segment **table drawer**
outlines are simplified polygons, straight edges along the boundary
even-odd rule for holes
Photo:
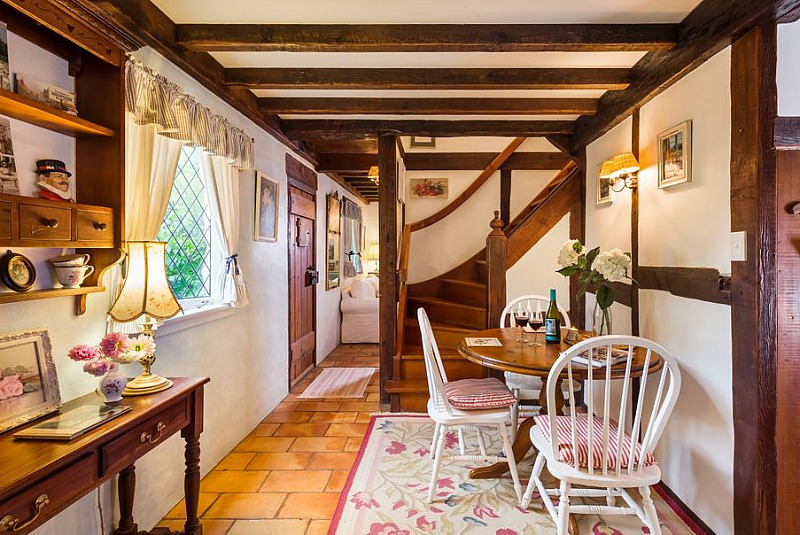
[[[108,242],[113,245],[114,228],[113,221],[113,213],[109,212],[99,212],[84,210],[77,210],[77,241],[84,241]]]
[[[149,451],[154,448],[174,433],[183,428],[189,422],[187,400],[183,400],[167,408],[121,436],[102,447],[102,476],[118,472]]]
[[[98,478],[96,453],[92,452],[45,479],[36,483],[0,504],[0,531],[18,531],[27,533],[63,509],[65,505],[84,493],[92,486]]]
[[[19,218],[20,240],[43,241],[69,241],[71,237],[71,208],[55,208],[24,204],[19,204]]]

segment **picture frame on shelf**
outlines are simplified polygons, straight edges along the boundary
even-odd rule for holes
[[[687,120],[661,133],[657,137],[658,163],[658,188],[665,188],[680,184],[691,182],[692,178],[692,120]]]
[[[276,242],[277,238],[279,207],[279,183],[260,171],[256,171],[256,177],[254,231],[254,240],[266,242]]]
[[[597,166],[596,175],[596,205],[602,205],[609,204],[613,202],[612,196],[611,181],[600,177],[600,172],[602,167],[602,163]]]
[[[20,194],[19,184],[13,148],[13,143],[10,120],[6,117],[0,116],[0,193],[4,193],[18,195]]]
[[[11,76],[9,64],[8,42],[7,31],[7,25],[0,21],[0,89],[11,91]]]
[[[0,335],[0,433],[59,410],[62,406],[56,369],[54,364],[50,339],[48,330],[44,328]]]

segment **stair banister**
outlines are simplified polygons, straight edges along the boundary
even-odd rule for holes
[[[487,327],[494,328],[500,326],[500,315],[506,303],[507,238],[503,230],[504,223],[500,218],[500,210],[494,210],[494,217],[490,223],[491,231],[487,237],[486,244],[487,290]]]

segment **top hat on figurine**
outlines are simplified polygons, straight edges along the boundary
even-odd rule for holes
[[[71,173],[67,171],[66,167],[63,161],[52,159],[36,160],[36,168],[37,180],[36,185],[39,189],[39,196],[46,199],[57,201],[64,201],[73,202],[70,184]]]
[[[36,161],[36,168],[35,173],[40,174],[54,172],[58,172],[63,173],[70,177],[71,173],[67,171],[66,167],[63,161],[52,159],[43,159]]]

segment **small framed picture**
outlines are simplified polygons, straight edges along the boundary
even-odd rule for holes
[[[254,238],[256,241],[277,242],[277,237],[279,206],[279,183],[266,175],[260,171],[256,171],[256,183],[254,220],[255,218]]]
[[[691,181],[692,155],[692,124],[691,120],[687,120],[665,131],[658,135],[658,188],[664,188]]]
[[[410,192],[411,199],[448,199],[448,178],[413,178],[409,180]]]
[[[597,166],[596,175],[596,204],[599,205],[607,204],[612,202],[611,189],[611,181],[600,177],[600,172],[602,167],[602,163]]]
[[[410,146],[414,148],[436,148],[436,142],[435,137],[419,136],[411,136],[410,142]]]
[[[22,425],[30,421],[58,410],[62,406],[55,365],[53,359],[48,329],[38,329],[29,331],[0,335],[0,432]]]

